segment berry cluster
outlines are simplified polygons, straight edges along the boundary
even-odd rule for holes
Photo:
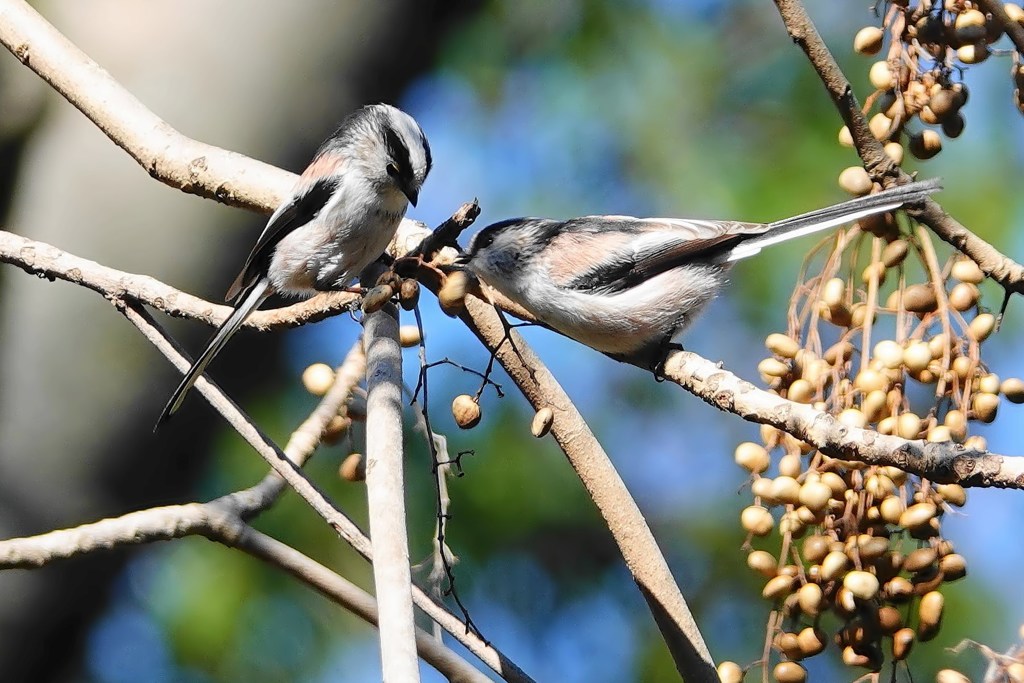
[[[1024,114],[1024,70],[1020,53],[1013,49],[997,50],[992,46],[1003,37],[1005,28],[1000,19],[986,13],[970,0],[895,0],[888,3],[882,27],[868,26],[861,29],[854,38],[854,50],[863,55],[879,55],[888,43],[884,58],[873,63],[869,69],[869,81],[875,90],[865,101],[865,114],[875,111],[869,122],[874,137],[885,144],[885,150],[896,163],[903,163],[904,146],[918,159],[930,159],[942,150],[942,138],[957,138],[965,128],[963,109],[968,100],[968,90],[962,79],[968,68],[1000,53],[1012,55],[1013,98],[1017,108]],[[864,186],[865,176],[850,170],[856,177],[840,183],[849,191],[861,195],[870,189],[870,183]],[[1010,21],[1024,26],[1024,8],[1009,1],[1002,8]],[[844,127],[839,134],[839,142],[847,147],[853,144],[849,130]]]
[[[966,576],[966,561],[942,535],[942,516],[966,503],[966,491],[957,484],[937,485],[893,467],[876,467],[827,457],[794,437],[763,426],[760,443],[742,442],[735,451],[735,461],[749,474],[752,504],[743,510],[740,523],[748,536],[747,565],[765,579],[762,596],[775,606],[767,622],[769,648],[759,664],[781,682],[806,680],[801,661],[834,646],[848,666],[879,672],[886,661],[905,662],[915,642],[932,639],[941,628],[944,584]],[[772,392],[836,415],[841,423],[907,438],[957,442],[981,451],[987,447],[983,437],[969,434],[972,424],[992,422],[1002,402],[1024,403],[1024,381],[1016,378],[1001,380],[981,361],[982,347],[996,329],[996,317],[982,306],[982,273],[974,262],[955,256],[940,264],[927,231],[886,218],[865,221],[825,241],[810,255],[790,306],[788,331],[769,335],[764,342],[770,354],[757,365],[762,379]],[[723,681],[742,681],[743,669],[729,661],[719,670]],[[821,268],[807,276],[815,262]]]

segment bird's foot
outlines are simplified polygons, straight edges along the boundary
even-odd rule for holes
[[[651,369],[656,382],[664,382],[667,378],[664,373],[666,364],[669,356],[672,352],[685,350],[681,344],[674,342],[669,342],[665,347],[664,353]]]

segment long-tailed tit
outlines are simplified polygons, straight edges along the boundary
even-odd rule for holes
[[[301,295],[342,288],[350,284],[368,264],[380,256],[394,237],[409,203],[416,205],[419,191],[431,167],[431,152],[423,131],[412,117],[391,105],[379,104],[363,107],[349,115],[322,145],[295,185],[290,197],[273,213],[225,298],[235,307],[181,381],[160,416],[157,426],[177,411],[189,390],[251,312],[272,294]]]
[[[919,202],[941,187],[938,179],[908,184],[769,224],[662,218],[641,219],[625,216],[589,216],[564,220],[521,218],[494,223],[475,235],[466,254],[459,259],[489,285],[534,316],[538,322],[618,360],[656,369],[679,335],[724,285],[726,272],[735,261],[755,255],[764,247]]]

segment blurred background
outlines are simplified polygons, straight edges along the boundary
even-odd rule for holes
[[[90,3],[35,2],[45,16],[161,117],[191,137],[298,171],[345,113],[366,102],[391,101],[416,116],[430,139],[436,163],[412,217],[434,226],[474,196],[484,209],[478,225],[517,215],[565,216],[600,213],[770,220],[844,199],[834,179],[856,156],[836,143],[839,120],[817,79],[766,0],[495,0],[283,3],[96,0]],[[100,296],[69,285],[46,283],[6,267],[0,272],[0,534],[9,537],[39,533],[159,504],[204,500],[252,484],[266,467],[197,399],[155,436],[150,427],[177,378],[168,364]],[[9,681],[379,681],[376,632],[303,586],[249,558],[197,537],[0,574],[0,670]],[[485,392],[481,427],[460,433],[447,410],[451,397],[477,387],[474,377],[441,367],[431,373],[434,428],[448,435],[452,450],[475,449],[451,487],[453,518],[449,530],[460,594],[484,635],[539,681],[672,681],[678,678],[659,634],[595,509],[554,442],[529,436],[530,408],[509,383],[505,400]],[[751,500],[732,448],[758,431],[679,390],[543,330],[524,332],[588,419],[648,518],[716,658],[748,663],[760,657],[769,606],[759,598],[761,581],[746,568],[738,514]],[[10,55],[0,54],[0,208],[3,227],[119,269],[151,276],[218,301],[265,219],[165,188]],[[1005,650],[1024,618],[1024,587],[1018,579],[1024,499],[1019,493],[973,490],[963,514],[947,515],[943,530],[969,562],[969,576],[948,589],[945,629],[912,658],[915,680],[928,680],[942,664],[980,673],[985,663],[971,652],[956,658],[943,650],[966,636]],[[1024,122],[1011,103],[1007,62],[972,70],[967,131],[921,171],[946,181],[940,200],[953,215],[1012,257],[1023,255],[1021,177]],[[272,335],[239,334],[211,373],[274,438],[282,441],[315,404],[298,379],[309,362],[339,363],[359,330],[342,316],[316,326]],[[766,334],[785,328],[785,306],[810,240],[739,265],[728,293],[690,332],[686,346],[754,380]],[[255,525],[369,588],[371,571],[296,496],[288,495]],[[852,54],[852,35],[875,18],[864,3],[810,3],[819,28],[863,97],[870,60]],[[429,559],[434,520],[433,482],[422,438],[408,431],[409,508],[413,559]],[[428,355],[482,369],[488,357],[460,323],[445,317],[424,297]],[[364,491],[336,476],[340,460],[363,447],[358,427],[349,442],[322,449],[309,468],[316,481],[365,526]],[[1002,330],[985,348],[991,369],[1003,377],[1023,375],[1021,305],[1013,301]],[[979,430],[995,452],[1021,453],[1020,407],[1007,405],[994,424]],[[195,352],[210,332],[195,323],[165,320],[172,333]],[[821,656],[810,663],[811,681],[853,678]],[[407,351],[406,381],[415,384],[415,350]],[[985,284],[985,301],[997,309],[1001,292]],[[424,665],[424,681],[442,680]]]

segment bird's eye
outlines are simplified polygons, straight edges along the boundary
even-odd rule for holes
[[[393,162],[389,162],[386,167],[386,171],[388,175],[393,177],[399,175],[399,170],[398,166]]]
[[[486,233],[481,233],[477,240],[476,248],[481,249],[489,247],[493,243],[494,239],[493,233],[485,232]]]

